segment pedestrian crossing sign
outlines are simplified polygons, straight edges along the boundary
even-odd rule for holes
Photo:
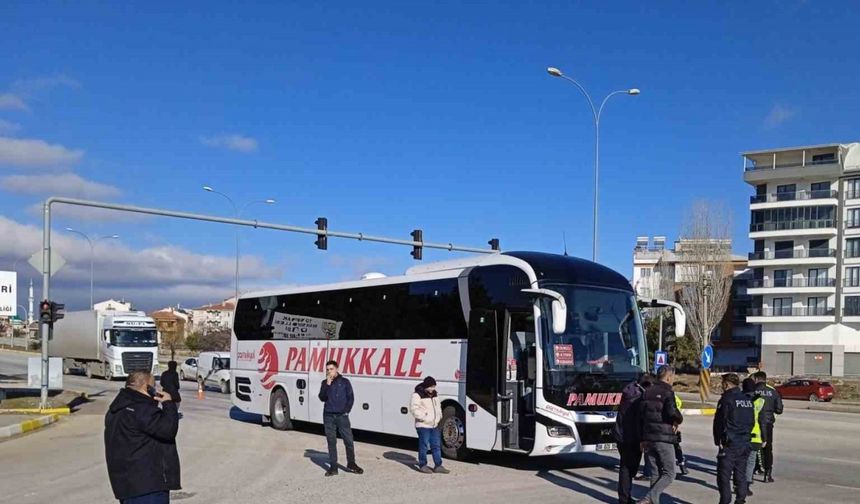
[[[668,353],[664,351],[655,351],[654,366],[655,374],[658,368],[668,364]]]

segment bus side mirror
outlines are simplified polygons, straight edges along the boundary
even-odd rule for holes
[[[552,314],[552,327],[553,333],[557,335],[565,333],[566,329],[567,313],[566,306],[561,301],[554,299],[551,304]]]
[[[686,333],[686,317],[685,313],[682,309],[678,308],[673,308],[674,316],[675,329],[675,333],[677,337],[684,337]]]

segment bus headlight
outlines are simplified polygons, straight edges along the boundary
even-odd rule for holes
[[[547,426],[547,432],[550,437],[573,437],[572,431],[569,426],[559,425],[555,425],[551,426]]]
[[[116,364],[115,367],[115,374],[122,374],[122,365],[120,364]]]

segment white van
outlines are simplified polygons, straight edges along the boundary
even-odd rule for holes
[[[197,381],[204,386],[209,385],[216,385],[220,387],[221,392],[226,394],[230,393],[231,374],[230,369],[230,352],[201,352],[197,359]]]

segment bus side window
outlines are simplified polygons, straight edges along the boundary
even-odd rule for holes
[[[535,346],[532,344],[525,348],[523,353],[526,353],[526,374],[527,380],[532,381],[536,380],[536,369],[537,365],[536,352]]]

